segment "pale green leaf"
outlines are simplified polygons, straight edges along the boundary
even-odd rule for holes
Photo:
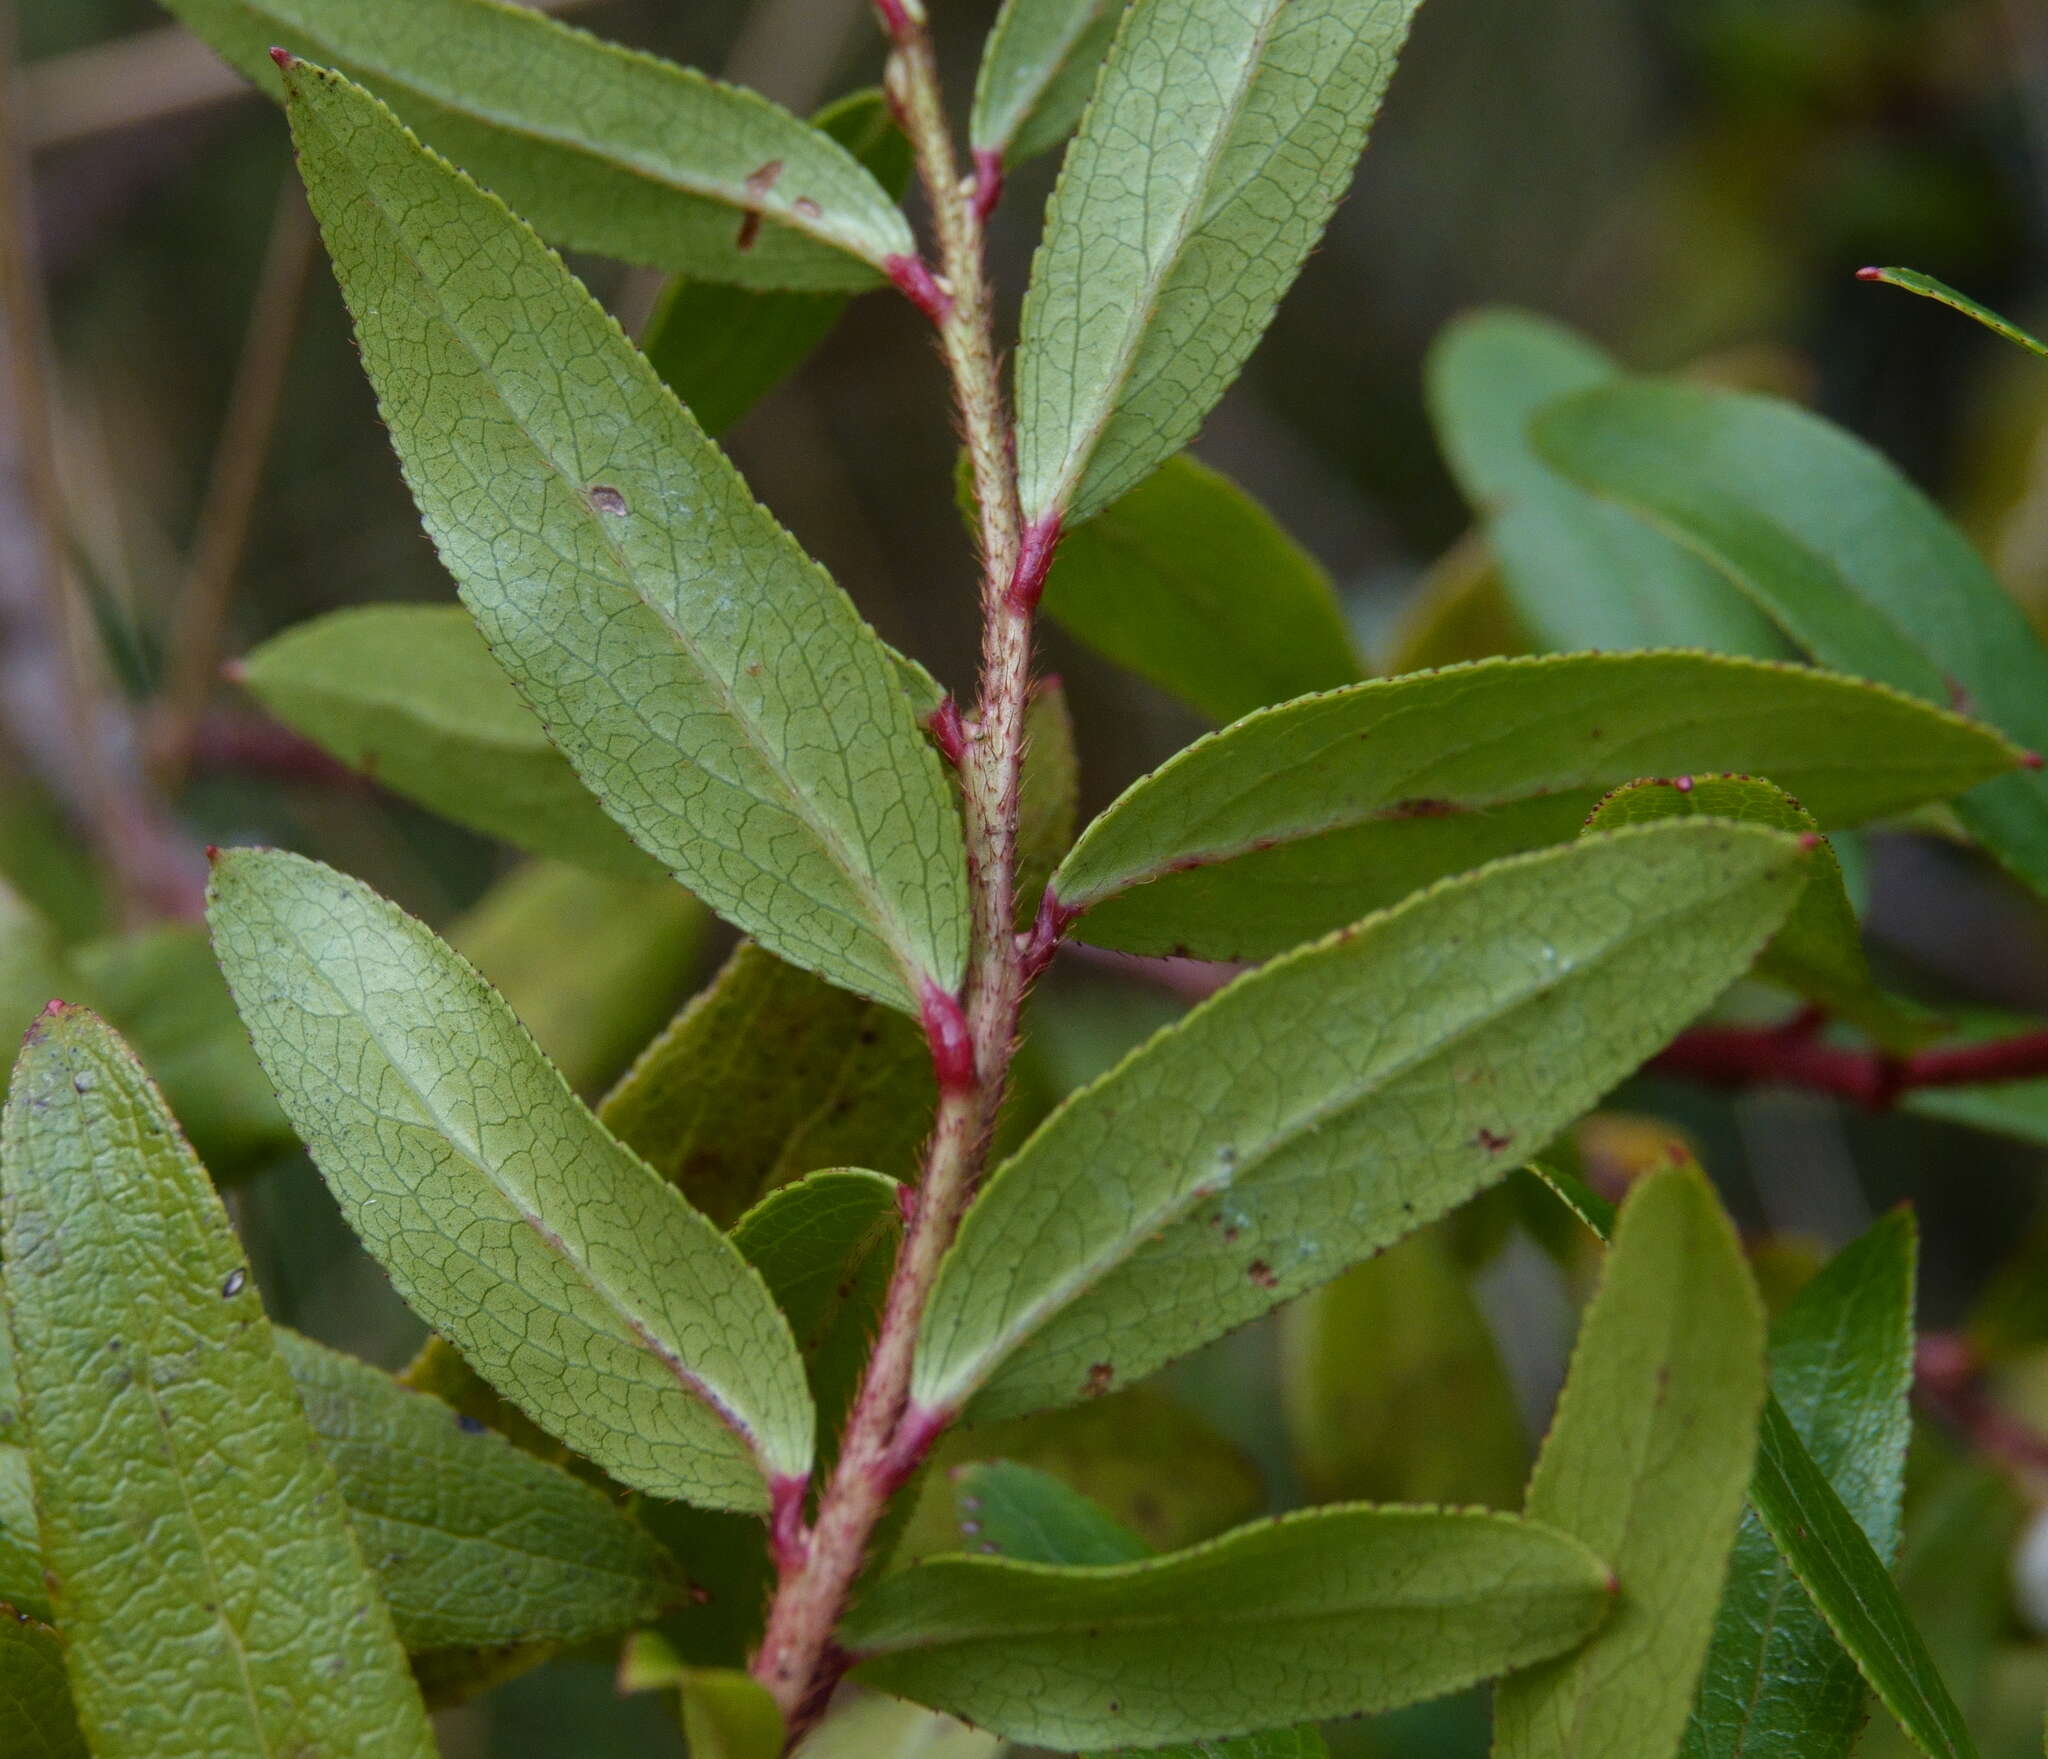
[[[781,1711],[767,1689],[743,1671],[730,1669],[686,1669],[679,1683],[682,1725],[691,1759],[779,1759],[784,1750],[785,1726]]]
[[[1757,976],[1777,982],[1863,1029],[1888,1046],[1910,1050],[1940,1030],[1936,1016],[1878,989],[1863,950],[1859,926],[1833,848],[1823,839],[1815,845],[1813,871],[1800,902],[1758,962]],[[1605,798],[1587,821],[1589,831],[1676,817],[1716,817],[1766,825],[1798,835],[1820,836],[1817,823],[1801,804],[1770,781],[1752,776],[1702,775],[1676,778],[1650,778],[1624,786]]]
[[[1318,1501],[1369,1500],[1519,1508],[1528,1465],[1528,1444],[1513,1393],[1489,1329],[1442,1228],[1421,1231],[1287,1306],[1281,1317],[1280,1390],[1296,1463],[1310,1496]],[[1441,1421],[1446,1410],[1458,1414],[1455,1424]]]
[[[45,1623],[53,1616],[43,1575],[39,1534],[34,1510],[30,1470],[26,1454],[20,1446],[0,1445],[0,1602]]]
[[[765,1194],[820,1166],[864,1166],[907,1181],[915,1171],[917,1150],[929,1130],[936,1096],[930,1053],[922,1034],[898,1013],[826,984],[743,941],[716,977],[647,1048],[598,1109],[604,1124],[715,1220],[728,1226]]]
[[[639,1623],[681,1596],[684,1586],[665,1552],[600,1491],[543,1462],[435,1399],[408,1389],[372,1367],[282,1330],[276,1338],[310,1425],[334,1471],[355,1534],[408,1650],[583,1640]]]
[[[1227,478],[1182,453],[1064,539],[1045,584],[1043,610],[1082,641],[1190,704],[1210,720],[1226,722],[1274,702],[1355,682],[1364,676],[1327,573],[1252,498]]]
[[[586,1094],[613,1081],[664,1023],[699,968],[713,922],[702,904],[663,875],[628,880],[546,860],[524,864],[497,882],[448,931],[447,938],[500,993],[574,1089]]]
[[[962,1547],[950,1482],[952,1475],[982,1462],[1005,1460],[1040,1469],[1105,1511],[1154,1550],[1174,1550],[1214,1537],[1258,1515],[1267,1505],[1265,1486],[1256,1467],[1235,1444],[1155,1385],[1138,1385],[1065,1409],[950,1430],[933,1453],[931,1470],[894,1554],[897,1561],[911,1561]]]
[[[612,1137],[575,1098],[496,993],[432,933],[357,882],[297,856],[245,849],[217,860],[208,908],[218,954],[266,1071],[353,1227],[412,1306],[533,1419],[626,1484],[665,1496],[748,1510],[766,1507],[769,1480],[804,1477],[810,1463],[813,1418],[794,1344],[764,1285],[724,1235]]]
[[[225,1213],[159,1097],[120,1040],[84,1009],[57,1008],[36,1025],[17,1063],[0,1146],[0,1244],[45,1568],[78,1716],[98,1759],[262,1759],[289,1752],[429,1759],[434,1743],[388,1616],[347,1527],[332,1473],[315,1448]]]
[[[1816,1461],[1883,1558],[1896,1552],[1909,1420],[1907,1399],[1912,1375],[1915,1230],[1910,1212],[1900,1209],[1837,1255],[1799,1295],[1772,1329],[1770,1371],[1774,1393]],[[1683,1753],[1687,1759],[1846,1759],[1865,1721],[1866,1694],[1859,1676],[1752,1511],[1743,1517]]]
[[[1060,1748],[1202,1740],[1254,1732],[1282,1721],[1354,1714],[1432,1697],[1569,1649],[1599,1623],[1609,1604],[1605,1566],[1575,1541],[1537,1524],[1494,1513],[1351,1507],[1314,1511],[1248,1527],[1198,1548],[1143,1562],[1103,1567],[1030,1565],[993,1557],[942,1557],[882,1579],[846,1615],[838,1637],[859,1659],[855,1678],[1020,1740]]]
[[[800,1744],[796,1759],[993,1759],[1003,1745],[998,1737],[919,1706],[883,1696],[861,1695],[848,1702],[844,1696],[835,1701],[834,1711]]]
[[[1493,864],[1245,975],[1066,1103],[996,1174],[967,1217],[934,1285],[918,1348],[913,1397],[924,1409],[996,1416],[1071,1402],[1129,1380],[1344,1270],[1497,1181],[1633,1070],[1738,977],[1796,900],[1807,866],[1796,839],[1755,828],[1700,821],[1645,827]]]
[[[1921,1752],[1933,1759],[1975,1759],[1975,1747],[1938,1668],[1884,1564],[1857,1521],[1808,1451],[1798,1431],[1773,1395],[1765,1399],[1749,1501],[1801,1583],[1863,1675]],[[1571,1175],[1538,1163],[1531,1167],[1598,1237],[1608,1238],[1614,1222],[1614,1207]]]
[[[721,434],[802,364],[835,325],[847,302],[847,294],[737,287],[683,275],[666,285],[647,321],[640,343],[652,365],[709,435]],[[910,149],[879,90],[870,88],[836,100],[815,114],[812,125],[841,143],[898,199],[911,173]]]
[[[732,1233],[733,1242],[760,1274],[789,1323],[806,1366],[821,1438],[820,1455],[826,1461],[868,1360],[902,1233],[901,1184],[878,1174],[858,1169],[829,1169],[776,1190],[739,1220]]]
[[[23,1611],[0,1601],[0,1749],[11,1759],[88,1759],[88,1751],[71,1702],[62,1650],[55,1630]]]
[[[299,163],[357,325],[361,351],[427,526],[492,649],[584,781],[622,827],[702,899],[795,963],[915,1014],[921,987],[956,988],[966,953],[965,875],[958,814],[937,754],[921,732],[891,656],[833,583],[774,521],[599,306],[503,204],[415,143],[385,108],[346,81],[302,63],[290,76]]]
[[[1428,404],[1444,454],[1484,528],[1510,601],[1540,647],[1557,650],[1692,647],[1770,658],[1788,651],[1771,621],[1702,559],[1562,477],[1531,449],[1528,420],[1546,404],[1565,394],[1621,379],[1621,368],[1611,357],[1565,326],[1533,314],[1498,307],[1471,313],[1445,327],[1427,361]]]
[[[1576,1535],[1611,1563],[1618,1589],[1614,1616],[1585,1649],[1504,1683],[1496,1695],[1496,1759],[1672,1759],[1684,1735],[1755,1453],[1758,1415],[1766,1394],[1763,1311],[1734,1232],[1703,1175],[1691,1169],[1661,1172],[1638,1184],[1622,1207],[1598,1291],[1586,1312],[1557,1412],[1530,1482],[1527,1514]]]
[[[1053,196],[1023,311],[1017,368],[1018,464],[1025,521],[1078,523],[1126,492],[1189,440],[1250,355],[1348,183],[1419,0],[1135,0],[1120,29]]]
[[[481,0],[167,0],[169,9],[270,95],[284,87],[267,51],[276,46],[335,66],[369,86],[413,127],[560,245],[751,286],[852,290],[879,284],[890,256],[916,251],[910,228],[888,194],[835,141],[751,92],[604,41],[528,8]]]
[[[1920,271],[1899,267],[1866,268],[1859,273],[1860,279],[1882,282],[1939,302],[1965,315],[2009,341],[2037,355],[2048,357],[2048,345],[1988,308],[1935,278]]]
[[[1080,781],[1074,731],[1063,686],[1057,678],[1036,681],[1025,709],[1025,747],[1017,806],[1016,903],[1020,919],[1035,915],[1041,896],[1059,862],[1072,846],[1077,826]]]
[[[1970,712],[2028,747],[2048,746],[2048,655],[2031,626],[1960,532],[1880,455],[1839,428],[1789,404],[1753,395],[1669,383],[1631,381],[1566,398],[1541,412],[1531,429],[1539,452],[1574,479],[1672,535],[1723,571],[1819,661]],[[1964,824],[2029,885],[2048,892],[2048,776],[2038,769],[1991,783],[1956,802]],[[1796,783],[1759,766],[1803,798]]]
[[[1076,125],[1093,91],[1110,44],[1126,10],[1125,0],[1006,0],[987,38],[975,88],[968,134],[976,151],[1013,166],[1055,148]]]
[[[1722,770],[1769,775],[1831,829],[1958,792],[2014,766],[2021,754],[1991,731],[1892,691],[1802,668],[1690,652],[1497,660],[1367,684],[1263,711],[1194,744],[1131,788],[1087,829],[1053,880],[1061,905],[1084,913],[1079,938],[1133,952],[1262,958],[1396,900],[1440,876],[1572,837],[1607,790],[1638,777]]]
[[[521,849],[621,875],[644,876],[660,870],[602,810],[512,687],[467,613],[457,605],[391,604],[356,606],[299,624],[253,650],[238,667],[237,679],[279,720],[353,770],[445,817]]]

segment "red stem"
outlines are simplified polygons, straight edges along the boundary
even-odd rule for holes
[[[2039,1029],[1988,1042],[1942,1047],[1904,1055],[1834,1045],[1814,1037],[1809,1015],[1777,1028],[1698,1027],[1682,1034],[1646,1065],[1649,1072],[1683,1077],[1712,1086],[1733,1089],[1769,1085],[1797,1087],[1830,1094],[1871,1110],[1887,1110],[1903,1094],[1916,1089],[2025,1080],[2048,1076],[2048,1029]]]

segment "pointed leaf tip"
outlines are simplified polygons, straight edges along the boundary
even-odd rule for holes
[[[272,46],[267,51],[270,58],[282,72],[289,73],[297,66],[297,59],[290,51],[280,46]]]

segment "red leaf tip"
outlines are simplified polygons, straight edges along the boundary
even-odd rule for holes
[[[205,858],[210,866],[217,864],[223,852],[219,845],[207,844],[204,850]]]
[[[1863,281],[1880,281],[1884,279],[1885,272],[1883,268],[1875,266],[1867,266],[1857,270],[1854,277]]]
[[[2044,764],[2044,759],[2041,753],[2030,750],[2022,752],[2020,760],[2022,766],[2031,770],[2040,770]]]
[[[281,71],[290,72],[297,64],[297,58],[287,49],[277,46],[273,46],[267,51],[269,56]]]

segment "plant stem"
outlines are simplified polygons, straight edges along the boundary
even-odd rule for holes
[[[1053,533],[1041,534],[1032,557],[1021,529],[1010,420],[999,373],[984,266],[982,220],[957,161],[922,12],[906,0],[876,0],[876,10],[893,45],[886,82],[893,109],[911,142],[938,244],[939,275],[913,259],[893,265],[898,284],[935,322],[975,480],[983,570],[980,698],[959,750],[971,914],[970,954],[962,997],[928,996],[924,1008],[942,1088],[923,1173],[870,1360],[813,1527],[778,1548],[779,1580],[753,1671],[782,1705],[792,1746],[822,1709],[845,1664],[831,1635],[888,1501],[920,1463],[947,1420],[908,1403],[917,1328],[941,1263],[975,1190],[1005,1087],[1026,976],[1015,927],[1015,842],[1037,579],[1049,561]]]
[[[1834,1045],[1795,1028],[1698,1027],[1682,1034],[1647,1065],[1648,1072],[1682,1077],[1716,1087],[1791,1086],[1830,1094],[1872,1110],[1888,1110],[1901,1095],[1917,1089],[2023,1080],[2048,1076],[2048,1030],[2035,1030],[1985,1042],[1936,1048],[1903,1055]]]

